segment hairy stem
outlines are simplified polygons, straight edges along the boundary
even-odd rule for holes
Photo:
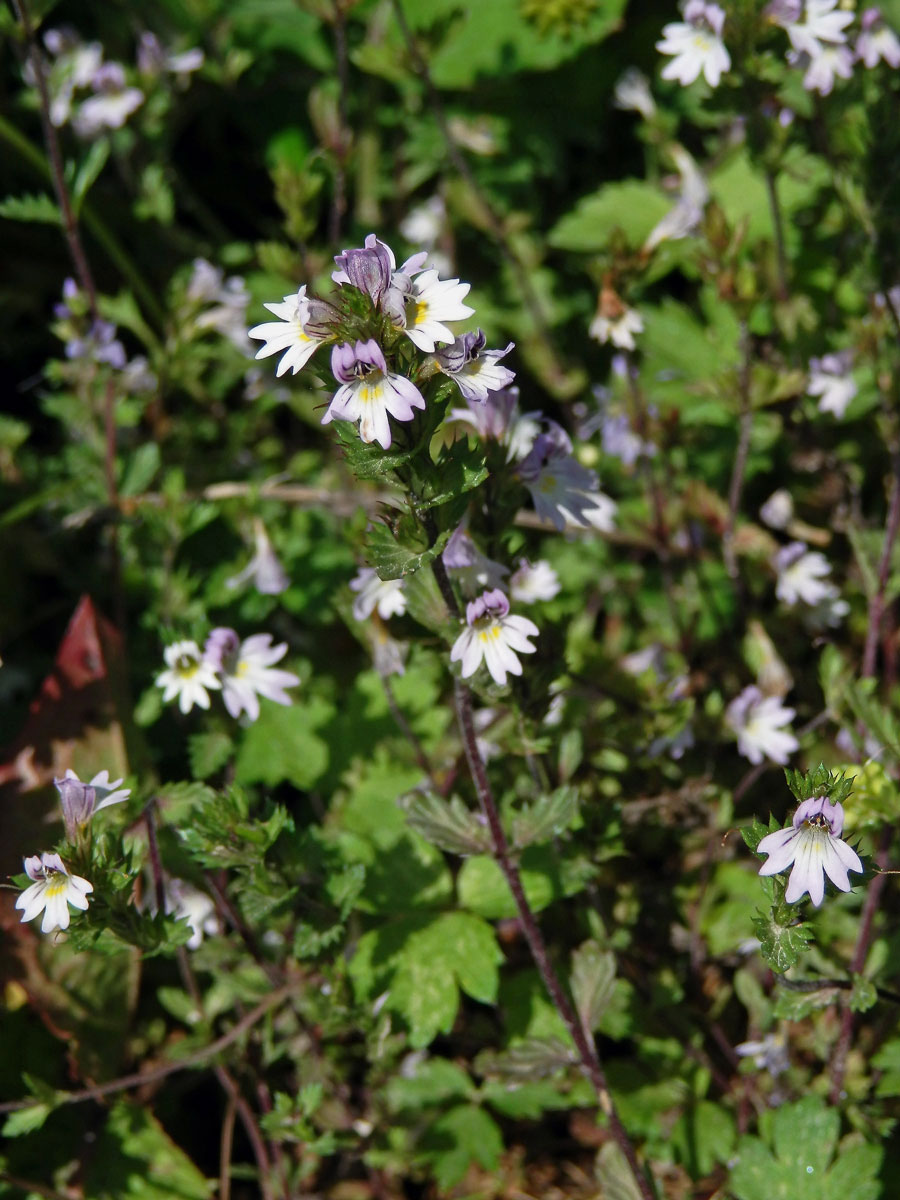
[[[553,967],[547,945],[525,894],[519,872],[513,860],[497,807],[477,745],[472,712],[471,692],[464,684],[455,680],[454,691],[456,712],[467,760],[479,800],[491,834],[495,856],[514,898],[522,928],[534,961],[553,1004],[566,1026],[575,1046],[584,1069],[591,1081],[614,1138],[625,1157],[643,1200],[654,1200],[649,1182],[641,1169],[633,1146],[618,1116],[596,1048],[581,1022]]]

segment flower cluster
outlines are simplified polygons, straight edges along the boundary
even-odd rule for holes
[[[164,689],[163,700],[169,702],[177,697],[180,710],[186,714],[196,705],[205,709],[210,709],[210,691],[221,691],[225,706],[231,717],[238,718],[243,711],[250,721],[255,721],[260,713],[259,696],[289,706],[291,698],[285,689],[299,684],[299,678],[291,672],[273,668],[287,653],[287,643],[272,645],[271,634],[256,634],[242,641],[233,629],[221,627],[211,631],[202,652],[196,640],[184,640],[173,643],[163,652],[167,668],[157,676],[156,685]]]
[[[789,44],[787,61],[804,72],[803,87],[826,97],[833,90],[836,79],[850,79],[856,62],[871,70],[883,62],[893,68],[900,66],[900,38],[886,23],[879,7],[869,7],[862,13],[859,31],[851,48],[848,35],[855,18],[838,0],[771,0],[766,10],[769,20],[787,33]],[[656,48],[671,59],[662,70],[662,77],[686,86],[696,81],[702,74],[709,86],[716,87],[732,63],[723,38],[726,14],[719,5],[702,0],[688,0],[684,8],[684,21],[666,24]],[[646,100],[627,99],[624,106],[646,108]]]

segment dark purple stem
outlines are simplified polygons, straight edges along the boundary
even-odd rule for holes
[[[638,1162],[634,1148],[618,1116],[596,1048],[581,1023],[552,965],[548,949],[526,897],[518,870],[512,859],[497,807],[477,745],[472,712],[471,692],[464,684],[455,680],[454,691],[456,712],[467,760],[479,800],[491,834],[495,856],[514,898],[521,925],[533,959],[553,1004],[566,1026],[573,1041],[584,1069],[595,1089],[601,1109],[607,1118],[612,1135],[625,1157],[643,1200],[654,1200],[652,1189]]]

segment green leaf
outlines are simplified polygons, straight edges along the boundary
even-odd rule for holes
[[[553,1037],[527,1037],[513,1044],[509,1049],[500,1052],[486,1051],[478,1056],[477,1067],[480,1074],[512,1080],[531,1080],[551,1076],[573,1065],[577,1060],[574,1049],[559,1038]]]
[[[429,917],[405,917],[365,934],[359,941],[356,952],[349,965],[349,972],[359,998],[371,998],[387,990],[386,1007],[401,1016],[409,1027],[411,1045],[424,1048],[440,1032],[449,1033],[458,1011],[459,988],[478,1001],[491,1004],[497,999],[498,965],[502,958],[492,927],[477,917],[467,913],[444,913]]]
[[[0,1132],[3,1137],[15,1138],[31,1133],[41,1128],[50,1114],[53,1110],[53,1105],[41,1102],[21,1109],[10,1114],[6,1119]]]
[[[95,1153],[88,1158],[86,1172],[82,1185],[85,1193],[93,1200],[191,1200],[206,1200],[213,1195],[214,1189],[146,1108],[122,1101],[112,1109],[94,1145]]]
[[[329,750],[327,744],[315,731],[329,722],[334,715],[334,707],[322,698],[312,696],[289,707],[263,702],[259,717],[246,732],[235,763],[235,780],[243,784],[264,784],[272,787],[286,780],[298,789],[310,789],[322,776],[329,766]]]
[[[146,442],[137,449],[131,457],[120,487],[121,495],[126,496],[135,496],[140,494],[148,488],[161,464],[161,457],[159,447],[156,442]]]
[[[640,247],[652,230],[672,206],[673,202],[651,184],[635,180],[606,184],[597,192],[580,199],[574,209],[563,217],[551,231],[548,237],[549,244],[558,249],[580,252],[597,252],[607,249],[611,236],[619,229],[632,247]]]
[[[491,849],[490,831],[478,820],[478,815],[466,806],[458,797],[454,796],[448,802],[433,791],[417,790],[402,798],[401,804],[409,826],[432,844],[450,853],[461,855],[481,854]]]
[[[596,942],[586,942],[573,953],[572,960],[571,987],[578,1015],[584,1028],[591,1031],[598,1029],[612,996],[615,983],[616,967],[614,954],[603,950]]]
[[[394,1113],[406,1110],[420,1111],[425,1105],[434,1105],[453,1099],[467,1099],[475,1093],[475,1087],[469,1075],[457,1064],[441,1057],[430,1057],[415,1065],[412,1074],[397,1075],[389,1080],[386,1087],[386,1095],[389,1107]]]
[[[521,849],[533,843],[543,842],[561,834],[569,827],[578,810],[578,793],[574,787],[564,786],[548,795],[540,797],[533,805],[527,805],[512,818],[512,842],[517,848]]]
[[[26,222],[35,222],[62,225],[62,218],[58,205],[46,194],[31,194],[18,197],[8,197],[0,202],[0,217]]]
[[[575,894],[583,888],[593,870],[588,864],[583,870],[577,859],[568,863],[560,858],[552,846],[532,846],[525,850],[520,860],[520,876],[528,902],[534,911],[541,911],[556,899]],[[483,856],[468,858],[463,864],[457,878],[459,901],[462,907],[491,919],[498,919],[516,916],[518,911],[501,869],[494,859]]]
[[[206,780],[224,767],[231,757],[234,747],[233,741],[227,733],[220,731],[212,731],[191,735],[188,739],[188,752],[193,778],[199,780]]]
[[[617,1144],[610,1140],[604,1144],[597,1156],[595,1171],[603,1200],[641,1200],[641,1192],[623,1152]]]
[[[77,217],[80,213],[82,204],[93,184],[99,176],[108,160],[110,152],[110,141],[104,137],[100,137],[92,143],[75,176],[71,190],[74,210]]]
[[[767,915],[758,915],[752,921],[755,932],[761,943],[760,952],[775,972],[783,973],[795,964],[809,947],[812,937],[812,931],[807,925],[801,924],[784,925],[777,916],[780,906],[776,904]]]
[[[472,1162],[476,1162],[488,1172],[496,1170],[503,1150],[502,1134],[496,1123],[484,1109],[469,1105],[458,1105],[439,1117],[430,1126],[421,1143],[423,1155],[433,1168],[438,1185],[445,1189],[453,1187],[462,1180]]]
[[[367,533],[366,544],[368,556],[381,579],[386,580],[402,578],[412,574],[430,563],[441,554],[451,535],[452,530],[445,530],[438,535],[433,545],[419,550],[403,546],[397,540],[393,532],[385,524],[377,524]]]
[[[737,1200],[874,1200],[881,1192],[877,1174],[881,1158],[881,1148],[849,1139],[841,1147],[833,1164],[829,1167],[837,1149],[840,1118],[837,1110],[829,1106],[818,1096],[808,1096],[793,1104],[785,1105],[765,1115],[761,1123],[765,1141],[749,1136],[742,1137],[738,1145],[737,1160],[731,1175],[730,1188]]]
[[[677,1159],[685,1165],[693,1178],[700,1178],[711,1174],[717,1165],[727,1163],[731,1156],[736,1138],[735,1122],[731,1114],[717,1104],[707,1100],[701,1100],[689,1108],[680,1118],[672,1132],[671,1143]]]
[[[849,1007],[854,1012],[866,1012],[878,1002],[878,996],[876,988],[872,982],[861,975],[853,975],[853,986],[849,1000]]]

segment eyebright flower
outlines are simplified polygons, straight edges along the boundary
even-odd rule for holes
[[[471,288],[469,283],[461,283],[458,279],[440,280],[436,270],[428,269],[417,275],[405,297],[404,319],[402,327],[409,338],[423,352],[434,353],[436,343],[454,343],[455,337],[443,322],[463,320],[474,314],[474,310],[461,302]]]
[[[796,0],[776,0],[769,7],[768,11],[771,21],[785,29],[795,52],[808,54],[812,60],[822,51],[823,44],[838,45],[846,42],[845,28],[853,22],[853,13],[839,8],[839,0],[806,0],[805,4]]]
[[[867,69],[875,68],[880,60],[895,68],[900,67],[900,40],[892,29],[885,24],[879,8],[871,6],[863,12],[861,20],[862,31],[857,39],[855,49],[857,59],[863,62]]]
[[[46,853],[24,858],[24,868],[28,876],[34,882],[17,897],[15,907],[22,910],[21,922],[32,921],[40,912],[44,913],[41,926],[42,932],[47,933],[57,928],[64,930],[68,928],[70,921],[69,904],[82,911],[88,908],[87,894],[93,891],[93,884],[78,876],[70,875],[59,854]]]
[[[825,581],[832,570],[824,555],[817,551],[809,551],[804,543],[795,541],[779,549],[775,557],[775,566],[778,576],[775,595],[790,607],[800,602],[810,606],[815,606],[829,599],[835,599],[839,594],[834,584]]]
[[[853,356],[851,351],[844,351],[811,359],[809,365],[809,381],[807,389],[809,395],[819,398],[819,412],[832,412],[839,419],[843,417],[849,404],[857,394],[857,386],[850,374]]]
[[[290,370],[294,375],[309,361],[318,346],[329,339],[328,322],[330,307],[323,302],[307,298],[306,285],[302,285],[296,295],[286,296],[281,303],[265,303],[265,307],[277,317],[278,321],[259,324],[248,330],[248,336],[266,342],[256,353],[256,360],[285,351],[276,369],[276,378]]]
[[[510,596],[514,602],[529,604],[553,599],[561,589],[559,578],[553,567],[545,560],[539,560],[533,564],[523,558],[509,582]]]
[[[405,376],[388,371],[383,352],[376,341],[356,341],[355,346],[345,343],[335,346],[331,359],[333,375],[342,385],[334,395],[322,423],[329,423],[335,419],[358,421],[360,437],[366,444],[376,440],[385,450],[390,447],[392,439],[388,414],[401,421],[412,420],[415,409],[425,409],[425,401],[415,384]]]
[[[195,47],[179,53],[173,53],[163,48],[156,35],[149,31],[145,31],[140,34],[137,52],[137,65],[140,73],[151,77],[167,72],[175,75],[179,84],[184,85],[187,81],[189,75],[203,66],[205,59],[204,51]]]
[[[505,686],[508,673],[518,676],[522,675],[522,667],[516,653],[533,653],[536,649],[527,639],[539,635],[538,627],[527,618],[509,615],[509,603],[502,590],[492,589],[467,604],[466,613],[467,628],[458,637],[451,650],[451,662],[461,662],[461,676],[467,678],[474,674],[483,660],[496,683]]]
[[[572,444],[564,430],[554,422],[547,420],[547,431],[538,435],[530,452],[519,465],[517,473],[530,494],[536,511],[540,517],[551,521],[558,530],[564,530],[568,522],[583,528],[590,526],[608,532],[613,528],[616,505],[611,498],[597,490],[598,482],[595,474],[577,462],[572,453]]]
[[[760,508],[759,515],[763,522],[771,528],[781,530],[785,528],[793,518],[794,509],[793,500],[789,492],[782,488],[772,493]]]
[[[602,448],[605,453],[617,459],[626,467],[632,467],[640,457],[654,457],[658,449],[652,442],[642,438],[633,430],[628,416],[624,413],[616,415],[603,415],[601,429]]]
[[[384,295],[390,285],[396,262],[392,250],[374,234],[368,234],[363,248],[346,249],[334,258],[337,268],[332,274],[333,281],[339,285],[348,284],[369,295],[375,305],[379,306]]]
[[[202,943],[204,935],[211,936],[220,932],[220,925],[214,904],[210,897],[185,880],[173,878],[165,883],[165,894],[166,912],[187,922],[192,931],[186,945],[189,950],[197,949]]]
[[[509,569],[502,564],[488,558],[477,546],[462,524],[452,534],[443,551],[442,558],[444,565],[460,583],[463,591],[470,595],[486,589],[502,588],[504,584],[504,577],[509,574]]]
[[[791,52],[788,57],[791,62],[807,67],[802,86],[808,91],[814,91],[823,96],[829,95],[833,89],[836,77],[847,79],[852,78],[853,66],[853,55],[848,46],[825,44],[813,55],[801,55]]]
[[[144,101],[144,94],[139,88],[126,86],[125,72],[121,64],[116,62],[108,62],[102,64],[96,71],[91,81],[95,94],[82,102],[74,114],[72,123],[76,133],[81,137],[93,138],[107,128],[117,129],[122,127],[127,119]]]
[[[617,108],[627,111],[632,110],[638,112],[647,120],[651,120],[657,111],[647,78],[636,68],[629,66],[617,81],[614,91],[614,102]]]
[[[845,822],[841,803],[832,803],[824,796],[804,800],[795,811],[791,826],[768,834],[758,844],[757,851],[769,856],[767,862],[760,867],[759,874],[766,876],[781,873],[793,864],[785,895],[787,903],[797,903],[807,891],[814,906],[819,908],[824,898],[824,879],[826,874],[840,891],[851,891],[848,871],[863,872],[864,868],[858,854],[840,837]]]
[[[679,172],[681,187],[677,202],[663,217],[649,234],[643,246],[643,252],[648,253],[665,240],[677,240],[693,234],[701,223],[709,196],[709,190],[705,180],[695,161],[687,151],[676,145],[669,150]]]
[[[226,581],[226,587],[233,589],[252,579],[254,586],[259,593],[267,595],[275,595],[283,593],[289,587],[289,579],[275,552],[262,521],[257,518],[254,523],[255,552],[251,560],[243,570]]]
[[[751,685],[744,689],[727,707],[725,717],[727,723],[737,735],[738,751],[754,765],[761,763],[765,756],[782,765],[786,763],[790,754],[798,749],[799,743],[794,735],[783,730],[795,716],[795,709],[783,705],[777,695],[764,696],[758,687]]]
[[[599,296],[597,312],[589,327],[588,334],[602,344],[610,342],[618,349],[635,350],[634,335],[643,333],[644,325],[643,320],[638,312],[624,303],[611,286],[604,285]]]
[[[496,441],[507,446],[507,461],[515,461],[523,458],[527,455],[540,431],[539,412],[520,414],[518,407],[519,390],[515,386],[490,393],[484,403],[467,401],[467,408],[450,409],[444,426],[452,426],[455,422],[471,426],[483,441]]]
[[[89,783],[82,783],[72,769],[67,769],[63,778],[54,778],[54,783],[59,793],[67,837],[69,841],[76,841],[79,830],[88,824],[94,814],[109,806],[125,801],[131,795],[131,789],[118,787],[124,780],[109,781],[109,770],[104,770],[94,776]]]
[[[204,663],[220,679],[224,703],[230,715],[236,719],[244,710],[251,722],[259,717],[260,708],[258,696],[262,696],[288,707],[293,701],[284,689],[300,684],[299,677],[290,672],[271,667],[287,653],[288,647],[286,642],[273,646],[271,635],[267,633],[254,635],[241,642],[235,631],[225,626],[213,630],[207,639],[204,650]]]
[[[402,579],[388,580],[381,580],[374,568],[365,567],[360,569],[356,576],[350,583],[351,590],[358,593],[352,608],[354,618],[358,621],[365,621],[376,609],[380,618],[387,620],[393,616],[401,616],[406,612],[407,600]]]
[[[484,333],[479,331],[462,334],[450,347],[440,349],[435,352],[435,359],[441,371],[455,380],[466,402],[486,402],[490,392],[496,392],[509,386],[515,378],[515,372],[498,365],[500,360],[512,350],[514,343],[510,342],[504,350],[485,350],[486,340]]]
[[[701,0],[689,0],[684,9],[685,21],[667,24],[663,29],[663,39],[655,44],[660,53],[675,56],[662,70],[662,77],[667,80],[674,79],[684,85],[694,82],[702,72],[710,87],[717,87],[723,73],[730,68],[731,60],[721,36],[726,13],[718,5]]]
[[[164,658],[168,669],[161,673],[156,680],[156,685],[164,688],[163,700],[168,702],[177,696],[181,712],[187,714],[195,704],[204,709],[210,709],[210,700],[207,689],[218,690],[221,686],[214,669],[203,657],[196,641],[182,640],[172,644],[165,649]]]

